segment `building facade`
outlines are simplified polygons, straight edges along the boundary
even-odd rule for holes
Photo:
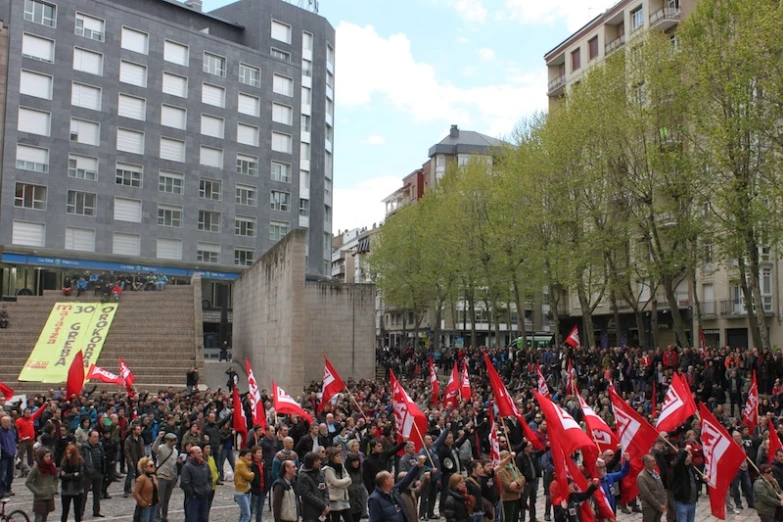
[[[201,273],[207,299],[230,301],[229,282],[292,229],[307,229],[306,272],[325,276],[330,273],[334,122],[335,34],[331,25],[316,13],[281,0],[242,0],[206,14],[197,0],[184,4],[171,0],[68,0],[0,0],[0,14],[7,43],[7,71],[0,207],[0,243],[2,250],[2,295],[12,295],[24,288],[37,293],[43,288],[58,288],[65,268],[72,270],[161,271],[175,277]]]

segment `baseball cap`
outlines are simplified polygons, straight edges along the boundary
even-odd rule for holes
[[[167,433],[164,438],[167,440],[177,440],[177,438],[176,434],[172,433]]]

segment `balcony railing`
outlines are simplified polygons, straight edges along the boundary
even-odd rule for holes
[[[701,305],[701,309],[702,315],[707,316],[712,316],[716,315],[716,301],[704,301]]]
[[[654,12],[650,16],[650,27],[652,27],[663,21],[669,21],[675,23],[679,21],[680,17],[680,8],[667,6],[660,9]]]
[[[608,55],[623,46],[626,42],[626,38],[624,34],[614,40],[610,42],[605,45],[605,55]]]
[[[565,74],[557,77],[550,81],[548,85],[548,93],[551,93],[566,83],[566,78]]]

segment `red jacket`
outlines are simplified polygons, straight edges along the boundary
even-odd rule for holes
[[[15,423],[18,435],[19,441],[35,440],[36,436],[34,423],[40,416],[46,408],[45,406],[41,406],[34,412],[28,420],[23,417],[18,418]]]
[[[663,363],[664,367],[669,368],[676,368],[678,364],[678,353],[672,350],[668,350],[663,353]]]

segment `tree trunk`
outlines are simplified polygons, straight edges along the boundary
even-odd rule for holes
[[[436,305],[435,323],[433,326],[433,338],[432,349],[433,353],[440,351],[440,341],[441,323],[443,312],[443,308],[446,300],[440,300]]]
[[[621,330],[620,323],[620,315],[615,291],[612,288],[610,291],[610,302],[613,314],[615,325],[615,341],[614,346],[619,346],[619,342]],[[607,328],[607,338],[609,333]]]
[[[495,301],[493,308],[495,337],[495,347],[499,349],[501,344],[500,341],[500,314],[497,305],[497,301]]]
[[[555,347],[558,348],[561,346],[561,339],[559,327],[559,297],[556,298],[554,297],[555,293],[550,285],[550,312],[552,313],[553,321],[553,326],[555,343]]]
[[[647,345],[646,338],[646,328],[645,328],[643,311],[641,309],[637,309],[634,314],[639,337],[639,346],[644,349],[650,349]]]
[[[407,335],[407,316],[408,312],[407,309],[403,309],[402,316],[402,341],[399,348],[400,352],[403,353],[407,347],[408,340]]]
[[[413,314],[414,312],[414,339],[413,344],[414,352],[416,355],[419,351],[419,329],[421,320],[418,313],[417,308],[414,307]]]
[[[659,346],[658,337],[659,333],[658,324],[658,318],[657,299],[654,293],[651,302],[651,340],[653,345],[651,348],[655,351]],[[651,291],[657,292],[657,285],[656,288]]]
[[[695,318],[695,326],[691,326],[696,330],[692,332],[692,347],[696,348],[700,352],[701,347],[700,344],[701,340],[702,322],[701,303],[698,294],[698,284],[696,278],[696,271],[694,267],[692,271],[692,281],[693,301],[694,307],[693,307]]]
[[[762,346],[762,342],[758,320],[756,316],[753,304],[753,296],[748,285],[747,269],[744,258],[740,257],[738,260],[738,266],[740,274],[740,285],[743,293],[747,315],[748,327],[750,331],[753,345],[756,347]]]
[[[667,303],[669,306],[673,321],[673,326],[677,342],[682,347],[688,346],[688,342],[679,308],[679,304],[674,289],[674,282],[672,277],[668,275],[664,275],[662,278],[662,283]]]
[[[523,345],[527,347],[527,335],[524,317],[524,309],[522,305],[521,293],[516,278],[512,279],[514,298],[514,303],[516,307],[518,317],[517,320],[517,331],[521,334],[523,341]]]
[[[748,284],[750,292],[753,297],[753,301],[755,305],[755,310],[758,314],[757,328],[758,330],[760,343],[755,345],[756,348],[770,350],[770,343],[767,329],[759,278],[759,263],[758,246],[752,238],[746,237],[746,249],[750,265],[748,268],[749,280]]]
[[[471,321],[471,345],[474,350],[477,346],[477,337],[475,315],[475,298],[472,289],[468,295],[469,310]]]
[[[585,330],[584,341],[581,343],[583,347],[590,348],[594,347],[594,336],[592,316],[591,309],[583,283],[579,282],[577,285],[577,292],[582,313],[582,317],[583,329]]]

